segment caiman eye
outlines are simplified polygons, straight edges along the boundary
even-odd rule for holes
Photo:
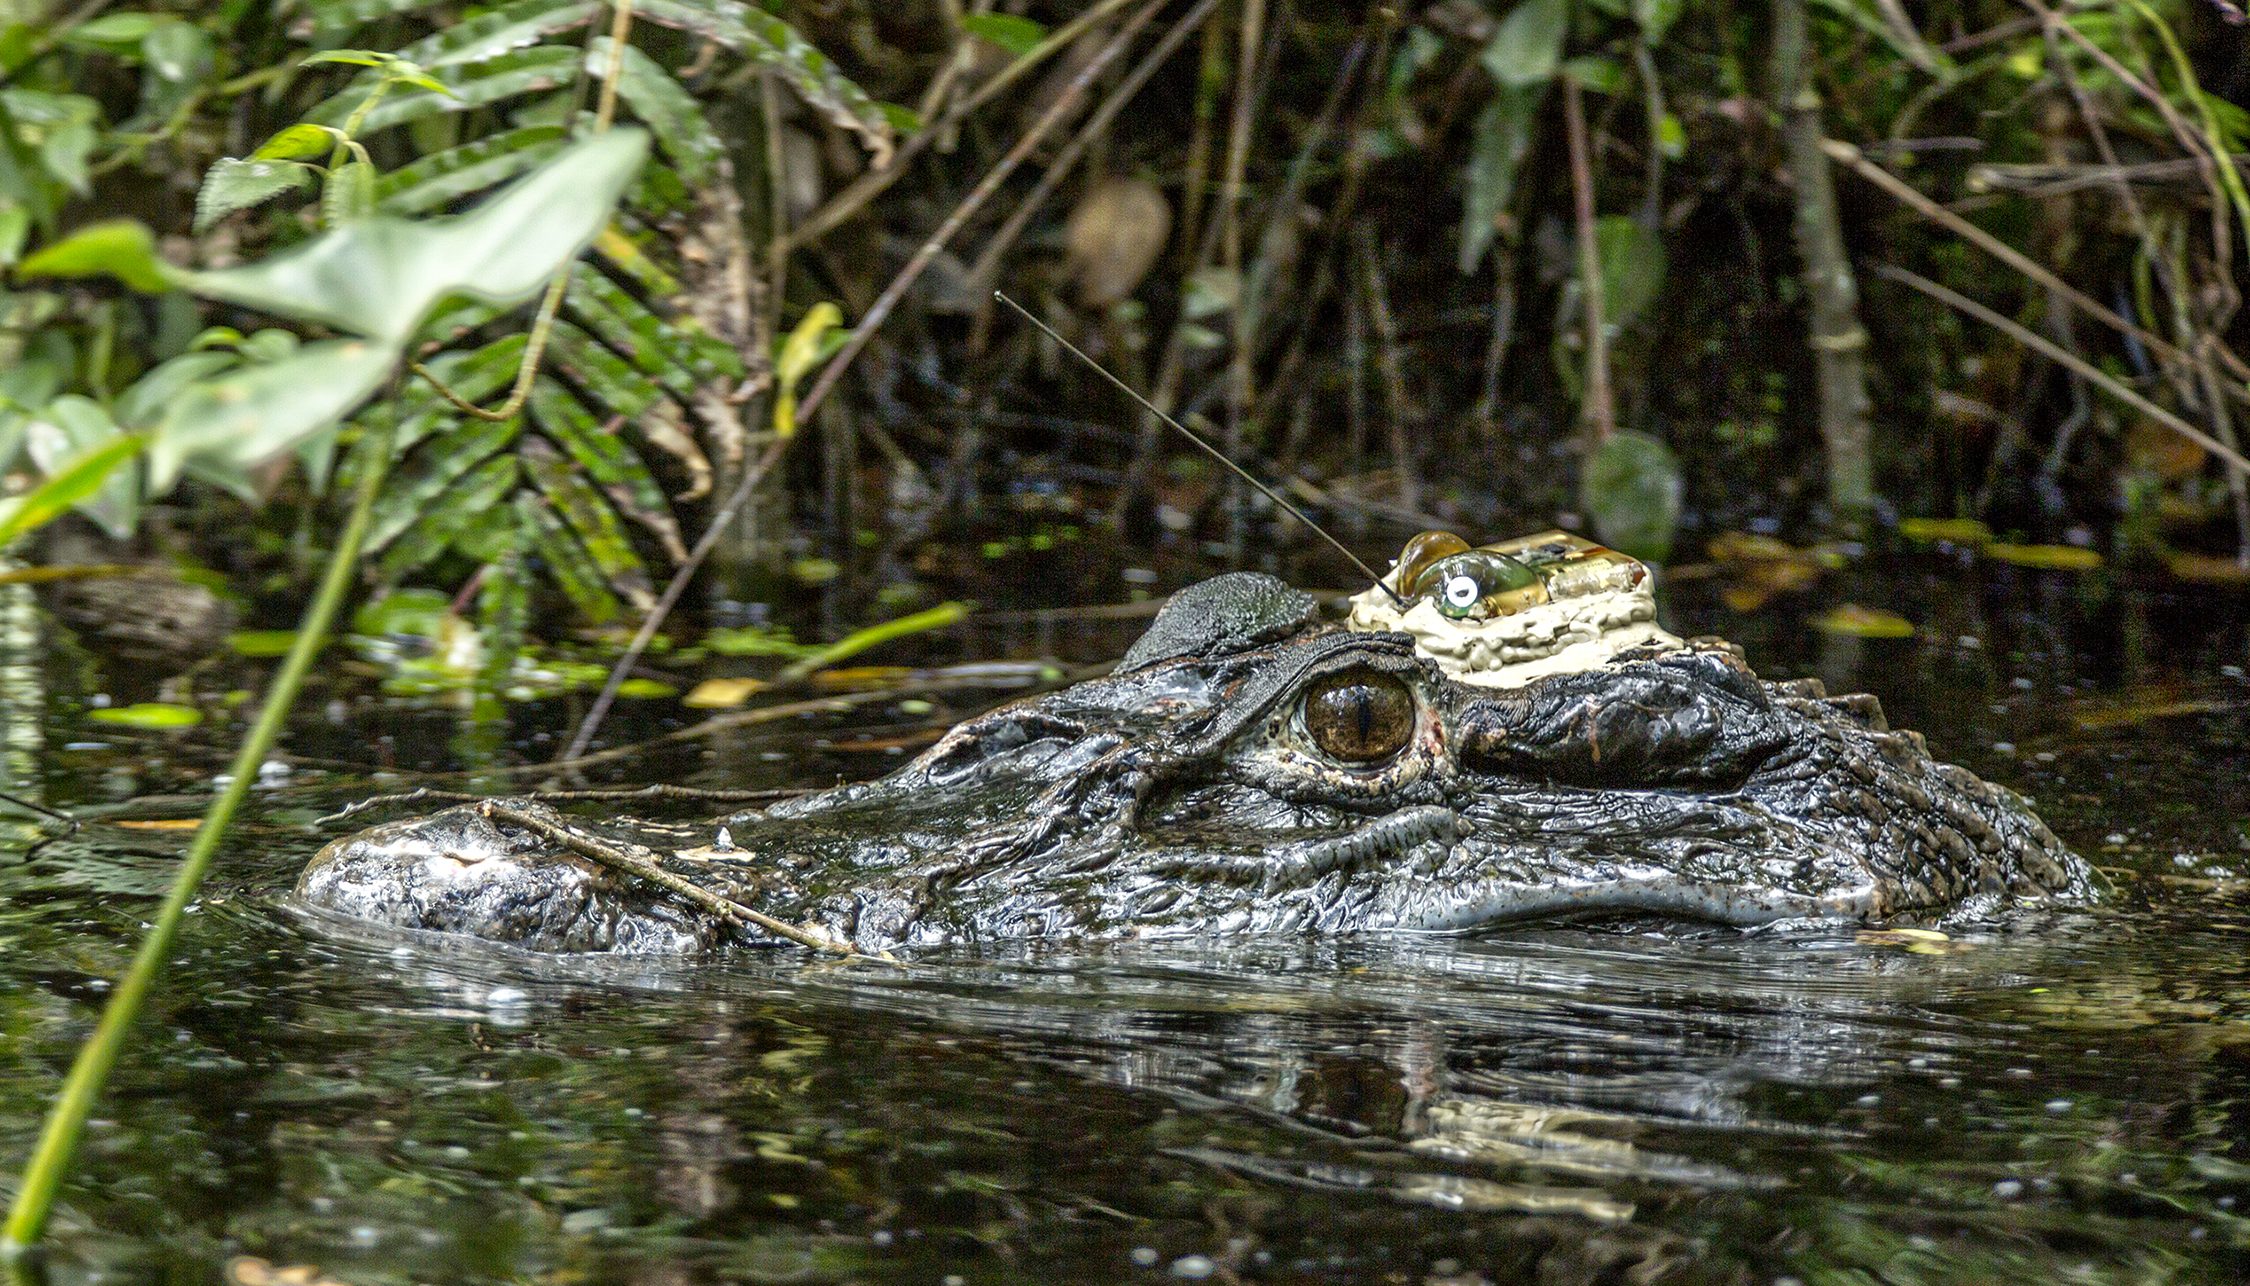
[[[1368,763],[1392,757],[1406,745],[1415,727],[1415,701],[1404,682],[1392,675],[1369,670],[1350,670],[1320,679],[1308,688],[1302,704],[1305,729],[1321,751],[1336,759],[1354,763]]]

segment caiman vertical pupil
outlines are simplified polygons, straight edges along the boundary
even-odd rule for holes
[[[1303,711],[1305,728],[1322,753],[1352,763],[1368,763],[1388,758],[1406,746],[1415,725],[1414,700],[1403,682],[1392,675],[1355,669],[1318,680],[1305,693]]]

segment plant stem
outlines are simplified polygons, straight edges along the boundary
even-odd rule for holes
[[[1837,526],[1848,534],[1861,530],[1874,504],[1869,397],[1865,369],[1866,332],[1860,320],[1857,284],[1842,238],[1835,189],[1824,141],[1820,99],[1810,80],[1811,53],[1806,0],[1775,0],[1772,51],[1773,90],[1796,205],[1795,232],[1810,308],[1808,341],[1815,359],[1820,428],[1826,449],[1829,499]]]
[[[1562,76],[1569,161],[1572,183],[1586,349],[1586,358],[1581,419],[1587,434],[1587,456],[1616,434],[1616,415],[1610,381],[1604,289],[1597,239],[1590,142],[1584,115],[1581,90],[1575,78]]]
[[[349,518],[334,547],[319,590],[300,623],[296,639],[273,680],[259,715],[233,761],[230,780],[208,809],[175,880],[127,972],[114,990],[91,1038],[83,1046],[48,1117],[0,1236],[0,1255],[13,1260],[40,1242],[55,1198],[93,1106],[154,983],[168,961],[185,911],[212,864],[217,847],[280,733],[304,679],[328,637],[332,621],[353,580],[358,556],[387,467],[395,415],[361,439],[358,450],[362,467]]]

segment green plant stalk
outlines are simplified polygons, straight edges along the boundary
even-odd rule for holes
[[[31,1250],[41,1240],[56,1196],[95,1102],[153,985],[170,956],[185,910],[209,870],[219,843],[276,740],[313,661],[327,640],[332,622],[352,582],[376,497],[388,465],[392,425],[387,422],[361,440],[362,470],[349,518],[333,550],[319,590],[300,622],[297,638],[272,682],[256,722],[235,756],[231,779],[207,811],[173,885],[133,961],[110,998],[94,1032],[80,1052],[49,1115],[0,1236],[0,1255],[12,1260]]]
[[[2222,185],[2241,222],[2246,237],[2250,237],[2250,192],[2234,162],[2231,149],[2195,73],[2192,63],[2169,25],[2143,0],[2130,0],[2131,7],[2155,29],[2180,80],[2182,91],[2197,110],[2204,133],[2206,146],[2221,179]]]

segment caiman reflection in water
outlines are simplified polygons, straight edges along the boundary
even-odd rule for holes
[[[757,911],[865,949],[1034,938],[1470,929],[1540,917],[1643,914],[1744,925],[1803,918],[1863,920],[2087,893],[2089,873],[2014,793],[1931,758],[1917,733],[1890,730],[1872,697],[1829,697],[1816,682],[1764,682],[1723,642],[1683,642],[1657,628],[1647,571],[1632,560],[1557,532],[1478,550],[1436,532],[1413,541],[1386,580],[1406,610],[1370,589],[1342,623],[1322,621],[1314,598],[1259,573],[1224,575],[1178,593],[1111,675],[968,720],[898,773],[692,829],[585,823],[587,836],[641,846]],[[298,884],[306,901],[357,918],[554,950],[684,950],[761,937],[589,864],[553,840],[466,808],[370,830],[323,849]]]

